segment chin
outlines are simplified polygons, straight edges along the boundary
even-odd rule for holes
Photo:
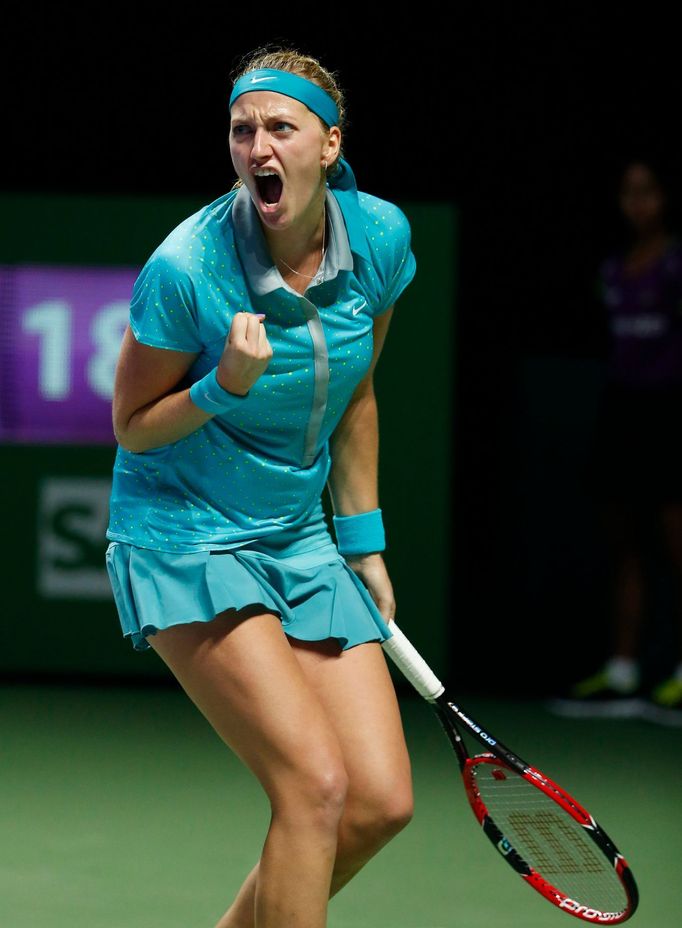
[[[256,206],[261,222],[270,229],[277,230],[288,228],[293,223],[287,211],[278,209],[274,210],[263,210],[258,203]]]

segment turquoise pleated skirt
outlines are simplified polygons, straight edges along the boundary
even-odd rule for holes
[[[174,625],[193,622],[209,622],[218,614],[230,608],[239,609],[256,603],[279,616],[285,632],[293,638],[311,641],[336,638],[344,650],[367,641],[383,641],[391,637],[391,633],[369,591],[340,554],[328,530],[320,500],[304,524],[257,541],[226,550],[176,554],[156,551],[121,542],[111,542],[106,553],[106,564],[118,612],[123,636],[130,639],[134,650],[142,651],[151,649],[146,637]]]

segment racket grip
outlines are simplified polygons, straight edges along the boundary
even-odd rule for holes
[[[390,620],[387,624],[392,633],[392,637],[382,642],[382,647],[404,675],[421,695],[429,701],[433,701],[444,692],[444,687],[425,661],[394,622]]]

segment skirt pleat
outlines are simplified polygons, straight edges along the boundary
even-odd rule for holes
[[[308,538],[302,551],[300,541],[281,536],[274,542],[253,543],[227,551],[176,554],[145,549],[121,542],[112,542],[107,549],[106,563],[124,637],[129,638],[137,652],[151,649],[146,637],[177,624],[211,621],[218,613],[255,604],[278,615],[287,634],[294,638],[310,641],[336,638],[343,650],[367,641],[383,641],[391,637],[391,633],[369,591],[342,556],[325,528],[317,538]]]

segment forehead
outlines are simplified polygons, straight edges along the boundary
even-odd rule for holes
[[[259,117],[263,118],[288,115],[303,119],[313,115],[305,104],[289,96],[272,91],[249,91],[239,96],[234,102],[230,111],[232,120],[238,119]]]

